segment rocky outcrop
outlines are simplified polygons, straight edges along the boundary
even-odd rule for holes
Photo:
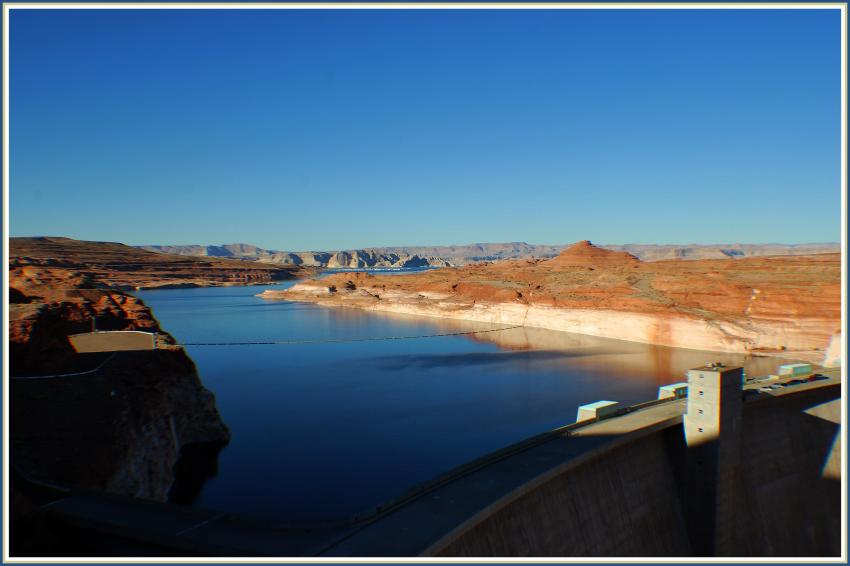
[[[567,248],[546,264],[550,267],[589,267],[593,268],[618,266],[625,267],[633,266],[639,264],[639,259],[630,253],[614,251],[595,246],[588,240],[583,240]]]
[[[261,297],[314,302],[321,304],[544,328],[668,346],[731,352],[774,354],[832,365],[837,363],[835,342],[840,339],[840,254],[715,260],[642,262],[628,253],[601,249],[584,240],[570,247],[554,259],[499,262],[392,277],[364,274],[335,274],[323,279],[302,282],[285,291],[266,291]]]
[[[425,267],[444,267],[449,266],[448,262],[436,257],[422,257],[417,255],[399,254],[379,254],[373,251],[362,251],[338,252],[332,255],[324,266],[330,269],[339,268],[402,268]]]
[[[378,256],[374,252],[362,251],[347,252],[343,251],[333,254],[326,265],[329,268],[349,268],[374,267],[378,262]],[[390,264],[394,263],[398,260],[398,256],[392,256],[388,258],[380,258],[390,262]]]
[[[9,281],[17,301],[10,305],[9,355],[10,359],[10,461],[16,472],[32,479],[165,501],[174,479],[174,468],[184,447],[203,444],[224,445],[230,436],[217,411],[213,394],[203,387],[193,362],[159,325],[143,302],[118,290],[91,290],[92,276],[64,267],[22,266],[19,258],[14,258]],[[139,330],[158,333],[158,350],[109,354],[76,354],[66,335],[91,330],[93,318],[100,330]]]
[[[118,354],[103,370],[93,375],[39,380],[13,380],[10,389],[10,439],[11,463],[22,473],[32,479],[150,499],[165,501],[175,480],[174,469],[184,447],[200,444],[224,445],[230,437],[216,410],[214,395],[201,385],[193,363],[180,351],[161,350],[153,352],[130,352]]]

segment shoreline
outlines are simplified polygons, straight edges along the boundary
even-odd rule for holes
[[[366,311],[390,313],[483,323],[512,325],[676,348],[767,357],[792,358],[826,367],[840,367],[841,334],[831,336],[828,347],[822,350],[800,347],[781,349],[770,346],[778,341],[794,341],[794,330],[804,330],[822,325],[824,320],[812,319],[801,321],[789,332],[786,321],[777,321],[773,324],[763,320],[745,327],[730,321],[697,319],[676,315],[663,315],[603,309],[577,309],[518,303],[459,302],[439,293],[384,293],[377,299],[378,289],[363,287],[345,292],[331,291],[325,286],[299,282],[285,290],[267,290],[255,296],[268,300],[283,300],[308,303],[329,307],[353,308]]]
[[[294,279],[280,279],[275,280],[244,282],[222,282],[206,281],[205,284],[192,282],[147,286],[120,286],[105,288],[102,290],[117,290],[130,292],[137,291],[148,291],[163,290],[186,289],[212,288],[225,287],[248,287],[270,285],[275,285],[292,282]],[[294,281],[304,280],[297,277]]]

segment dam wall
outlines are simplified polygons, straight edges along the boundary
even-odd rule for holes
[[[520,494],[448,541],[441,542],[433,549],[434,555],[447,557],[514,556],[612,556],[627,557],[650,556],[689,556],[692,552],[678,497],[678,485],[670,459],[671,433],[679,432],[680,427],[672,427],[616,447],[582,465],[559,474],[542,484]]]
[[[835,556],[839,554],[842,526],[841,499],[841,440],[840,421],[842,406],[840,399],[830,398],[821,391],[800,398],[789,396],[751,404],[744,412],[744,431],[742,453],[742,491],[728,524],[734,543],[735,554],[742,556]]]
[[[434,543],[425,553],[442,557],[595,556],[620,557],[643,556],[694,556],[694,549],[712,545],[707,533],[691,526],[702,523],[688,513],[720,513],[716,535],[724,544],[716,550],[718,556],[762,557],[839,556],[841,552],[841,468],[840,421],[842,407],[838,385],[753,401],[744,405],[740,467],[728,471],[733,487],[731,498],[716,509],[690,509],[684,505],[688,451],[681,421],[644,435],[638,431],[596,452],[592,458],[507,494]]]

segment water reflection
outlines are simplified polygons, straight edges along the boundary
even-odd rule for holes
[[[599,364],[603,364],[607,371],[615,371],[624,378],[644,379],[652,375],[660,385],[684,380],[686,370],[713,361],[721,360],[727,365],[739,365],[744,367],[748,376],[765,375],[775,371],[779,365],[793,360],[782,358],[668,347],[530,327],[518,327],[480,322],[426,317],[377,311],[366,313],[358,309],[324,309],[332,324],[343,326],[356,325],[366,317],[406,323],[421,323],[424,319],[435,334],[466,333],[462,337],[475,343],[496,345],[500,352],[483,353],[411,355],[400,357],[387,357],[382,362],[389,368],[397,369],[406,364],[424,367],[443,367],[536,361],[563,362],[564,368],[584,367],[590,371],[596,371]],[[302,305],[316,310],[314,305]],[[593,360],[579,360],[591,356]]]
[[[219,443],[206,443],[204,444],[194,444],[183,447],[174,469],[175,480],[168,493],[168,502],[183,504],[191,504],[198,500],[206,482],[218,474],[218,460],[219,454],[224,445]]]
[[[537,350],[581,352],[598,356],[592,363],[605,363],[621,371],[635,375],[654,375],[659,383],[682,380],[687,369],[703,365],[709,361],[722,360],[725,364],[745,366],[748,375],[760,375],[774,372],[779,364],[789,361],[770,357],[666,347],[534,328],[517,328],[496,333],[472,335],[471,339],[484,342],[491,342],[506,350]]]

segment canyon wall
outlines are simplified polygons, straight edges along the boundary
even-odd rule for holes
[[[11,289],[9,350],[10,362],[10,436],[12,464],[22,473],[32,478],[165,501],[174,478],[173,468],[184,446],[204,443],[225,444],[230,435],[217,411],[213,394],[203,387],[193,362],[155,320],[150,310],[137,298],[116,290],[73,289],[91,285],[87,276],[62,268],[15,267],[10,270]],[[88,354],[76,353],[66,336],[91,330],[93,318],[100,330],[138,330],[157,334],[157,350]]]
[[[380,302],[337,301],[321,298],[328,293],[325,288],[299,283],[287,295],[277,291],[266,291],[261,296],[274,299],[284,296],[292,300],[313,296],[312,302],[329,306],[341,305],[369,310],[472,321],[514,326],[526,326],[659,345],[711,351],[746,353],[757,351],[778,353],[789,352],[811,358],[813,353],[817,361],[836,364],[838,360],[826,358],[822,348],[832,340],[834,321],[827,319],[809,319],[801,321],[760,321],[748,324],[729,321],[709,321],[674,315],[647,314],[612,310],[592,310],[505,303],[475,304],[465,308],[458,308],[436,298],[424,299],[417,294],[391,297],[399,302],[384,300]]]
[[[839,254],[716,260],[643,262],[629,253],[606,250],[581,241],[551,260],[523,260],[436,270],[418,275],[383,277],[364,273],[336,274],[323,279],[302,282],[285,291],[268,291],[260,295],[266,298],[313,302],[320,304],[502,324],[529,326],[667,346],[716,351],[774,354],[830,365],[840,364],[840,258]]]
[[[187,450],[201,449],[215,453],[228,442],[230,434],[218,412],[213,394],[203,386],[193,362],[162,328],[142,301],[120,290],[127,288],[180,286],[209,286],[256,282],[292,277],[289,271],[234,264],[220,265],[183,258],[175,259],[114,244],[82,242],[60,238],[12,239],[10,243],[9,286],[9,363],[10,545],[14,555],[44,556],[56,551],[62,555],[75,540],[53,528],[38,504],[42,484],[61,485],[166,502],[176,478],[175,467]],[[90,332],[95,325],[100,330],[134,330],[156,334],[157,350],[78,354],[67,335]]]

